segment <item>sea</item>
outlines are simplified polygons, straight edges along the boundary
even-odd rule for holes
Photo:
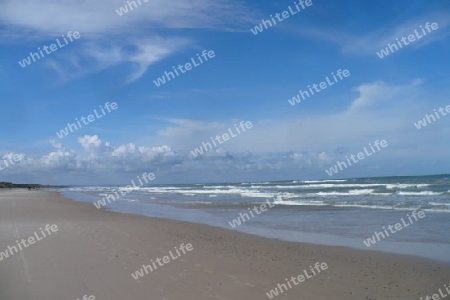
[[[450,175],[435,175],[431,176],[387,177],[328,180],[293,180],[283,181],[156,185],[141,186],[105,206],[110,211],[179,220],[209,225],[280,240],[298,242],[349,247],[371,251],[375,250],[423,257],[441,261],[450,262]],[[126,186],[69,186],[54,189],[71,200],[94,203],[108,194],[120,190],[124,190]],[[382,232],[384,228],[403,222],[410,226],[406,226],[394,233],[388,231],[389,235],[368,247],[364,241],[373,237],[375,232]],[[424,212],[426,217],[408,220],[414,210]],[[260,211],[260,205],[267,203],[265,211]],[[240,226],[235,220],[240,219]],[[255,205],[259,214],[254,211]]]

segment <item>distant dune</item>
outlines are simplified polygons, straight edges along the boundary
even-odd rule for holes
[[[8,182],[0,182],[0,188],[26,188],[30,187],[33,188],[37,187],[38,188],[45,188],[52,187],[47,185],[33,184],[16,184]]]

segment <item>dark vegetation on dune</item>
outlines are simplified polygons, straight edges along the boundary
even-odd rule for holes
[[[8,182],[0,182],[0,188],[26,188],[30,187],[31,188],[44,188],[51,187],[47,185],[33,184],[16,184]]]

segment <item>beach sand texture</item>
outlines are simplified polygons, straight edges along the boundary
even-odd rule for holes
[[[96,209],[92,204],[71,201],[54,192],[14,190],[0,191],[0,252],[16,244],[16,240],[27,239],[50,223],[58,225],[58,231],[15,254],[0,261],[0,300],[75,300],[86,295],[93,295],[96,299],[115,300],[151,299],[184,300],[215,299],[269,299],[266,293],[292,276],[297,277],[316,262],[327,262],[328,269],[282,293],[273,299],[383,299],[418,299],[422,296],[431,295],[450,282],[450,264],[414,257],[337,247],[286,242],[254,236],[204,225],[133,215],[114,213]],[[183,243],[194,245],[192,250],[137,280],[130,275],[152,260],[161,258]]]

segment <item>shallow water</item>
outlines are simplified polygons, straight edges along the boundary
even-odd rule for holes
[[[298,181],[195,185],[182,185],[141,187],[108,204],[108,208],[113,211],[174,219],[206,224],[283,240],[321,244],[349,246],[355,248],[417,255],[441,260],[450,261],[450,180],[448,176],[423,176],[421,177],[394,177],[322,181]],[[69,198],[78,201],[95,202],[101,199],[103,194],[115,192],[119,187],[105,187],[73,187],[57,189]],[[400,223],[402,218],[409,223],[407,215],[414,210],[423,210],[426,217],[413,222],[409,226],[387,236],[369,247],[362,242],[373,236],[375,231],[380,232],[386,227]],[[267,201],[276,205],[263,212],[258,208]],[[232,220],[238,218],[242,224],[238,225]]]

